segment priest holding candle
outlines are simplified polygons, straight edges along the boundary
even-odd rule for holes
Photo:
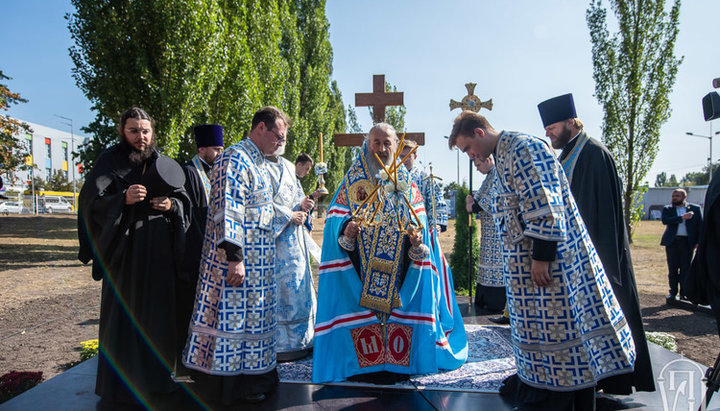
[[[347,172],[330,205],[325,226],[320,268],[313,365],[313,382],[343,381],[348,379],[390,384],[414,374],[425,374],[459,368],[467,360],[468,346],[461,315],[454,297],[452,279],[448,272],[435,268],[430,251],[432,247],[425,205],[407,170],[398,157],[398,138],[393,126],[380,122],[370,130],[360,153]]]

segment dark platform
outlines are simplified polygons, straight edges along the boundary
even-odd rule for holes
[[[512,410],[513,406],[497,394],[468,392],[423,390],[417,389],[365,388],[331,385],[281,383],[277,392],[261,404],[251,405],[238,403],[231,407],[222,407],[212,403],[212,409],[275,410],[280,409],[303,410],[327,410],[346,409],[363,410],[390,409],[394,411],[411,410],[467,410],[471,409]],[[96,362],[94,357],[1,405],[0,410],[90,410],[99,409],[99,398],[94,393]],[[653,344],[649,344],[655,377],[663,373],[663,378],[658,383],[658,391],[651,393],[643,392],[628,396],[598,396],[597,410],[640,409],[651,409],[656,410],[673,409],[673,405],[664,408],[661,384],[665,391],[666,401],[673,401],[678,390],[673,389],[668,373],[676,370],[675,378],[679,381],[684,375],[690,375],[695,380],[694,405],[693,409],[697,409],[704,392],[704,385],[699,382],[705,367]],[[157,404],[157,409],[178,410],[205,409],[182,391]],[[468,311],[467,297],[458,297],[462,312],[469,313],[465,317],[466,323],[491,325],[486,316],[480,316]],[[720,410],[720,393],[716,393],[707,410]],[[688,409],[687,399],[683,398],[677,404],[677,409]],[[718,346],[707,349],[717,350]]]

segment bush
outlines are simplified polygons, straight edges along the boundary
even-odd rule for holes
[[[455,223],[456,233],[454,241],[453,252],[450,262],[455,288],[460,294],[465,294],[469,290],[474,288],[477,278],[477,269],[479,261],[479,241],[477,237],[477,220],[473,217],[471,226],[468,225],[468,213],[465,208],[465,198],[469,192],[468,187],[464,184],[458,190],[456,196],[456,216]],[[468,284],[468,250],[469,238],[472,238],[473,261],[470,266],[472,267],[470,284]]]
[[[675,337],[670,334],[662,332],[646,332],[646,339],[650,342],[654,343],[670,351],[675,352],[677,351],[677,347]]]
[[[81,362],[90,359],[98,354],[98,346],[99,344],[98,339],[95,339],[81,342],[81,351],[80,358]]]
[[[22,393],[39,384],[43,379],[42,372],[24,372],[12,371],[1,376],[0,377],[0,404]]]

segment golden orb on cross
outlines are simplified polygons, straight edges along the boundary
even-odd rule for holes
[[[476,83],[466,83],[465,86],[469,94],[466,96],[459,102],[455,100],[451,99],[449,105],[451,111],[457,108],[462,108],[462,110],[469,110],[475,112],[479,112],[480,108],[485,108],[492,111],[493,104],[492,99],[484,102],[479,99],[474,93],[474,90],[476,86]]]

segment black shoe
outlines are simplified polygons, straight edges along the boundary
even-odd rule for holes
[[[674,301],[678,299],[677,298],[675,294],[670,294],[666,296],[666,300],[670,300]]]
[[[266,398],[265,394],[261,393],[256,393],[258,394],[253,394],[246,396],[245,396],[240,399],[244,402],[251,403],[258,403],[264,401]]]
[[[680,300],[685,301],[689,301],[688,297],[684,295],[682,295],[678,298],[680,298]]]
[[[510,323],[509,319],[508,317],[500,316],[502,317],[489,318],[489,322],[490,321],[496,324],[503,325],[509,325]]]

